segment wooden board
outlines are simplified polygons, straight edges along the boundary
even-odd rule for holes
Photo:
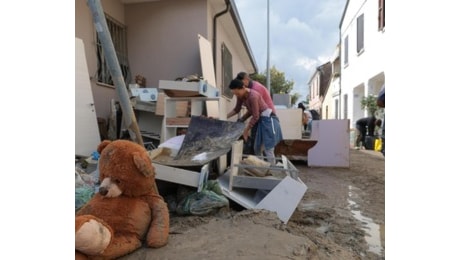
[[[164,98],[165,100],[165,93],[163,92],[159,92],[158,94],[158,98],[156,104],[155,114],[160,116],[164,115],[165,105]]]
[[[215,75],[213,59],[212,48],[210,42],[205,38],[199,34],[198,35],[199,45],[202,70],[203,79],[213,86],[216,86],[216,82]]]
[[[350,167],[349,154],[349,119],[332,119],[330,120],[312,120],[312,127],[311,138],[318,140],[318,143],[308,151],[308,162],[309,166],[334,167]]]
[[[276,113],[279,119],[281,128],[283,135],[283,139],[302,139],[302,121],[301,123],[302,115],[302,110],[296,108],[294,109],[276,109]]]
[[[176,117],[172,118],[166,118],[166,125],[169,126],[177,125],[178,126],[188,126],[191,120],[191,118],[189,117]]]
[[[84,156],[90,156],[97,148],[97,146],[101,141],[93,98],[85,53],[84,42],[80,39],[75,37],[75,155]]]

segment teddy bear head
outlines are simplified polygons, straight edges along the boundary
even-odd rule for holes
[[[155,170],[145,148],[137,143],[127,140],[120,140],[110,141],[106,140],[99,144],[97,149],[100,155],[99,160],[99,177],[100,183],[99,192],[102,196],[109,197],[116,197],[122,195],[133,197],[143,195],[152,191],[155,183]]]

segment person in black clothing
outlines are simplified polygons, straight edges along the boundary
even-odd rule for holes
[[[382,88],[379,93],[377,99],[377,106],[383,108],[385,108],[385,85],[383,85]],[[385,114],[383,114],[382,127],[382,146],[381,151],[384,156],[385,156],[385,118]]]
[[[356,144],[356,149],[360,149],[360,141],[362,145],[364,145],[366,132],[368,136],[374,136],[374,132],[375,128],[376,125],[380,127],[382,122],[380,119],[376,119],[374,115],[370,117],[362,118],[356,121],[356,141],[355,146]]]

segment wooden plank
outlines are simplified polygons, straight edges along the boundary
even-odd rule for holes
[[[242,140],[238,140],[232,144],[232,154],[230,170],[229,185],[229,189],[231,192],[233,183],[233,177],[238,175],[239,167],[238,167],[234,165],[239,164],[242,158],[243,145],[243,141]]]
[[[210,42],[205,38],[199,34],[198,33],[199,46],[202,71],[203,79],[213,86],[216,86],[216,82],[215,75],[213,59],[212,48]]]
[[[156,115],[164,115],[165,107],[164,108],[165,104],[164,100],[165,98],[165,93],[163,92],[159,92],[158,94],[158,98],[156,103],[155,112]]]
[[[166,118],[166,126],[188,126],[190,124],[191,118],[189,117],[175,117],[173,118]]]

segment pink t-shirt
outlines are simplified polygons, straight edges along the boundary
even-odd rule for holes
[[[248,124],[248,126],[251,128],[256,124],[259,119],[261,113],[266,110],[268,106],[264,101],[260,94],[256,91],[250,90],[249,95],[245,98],[240,99],[239,97],[237,100],[237,104],[234,109],[235,113],[239,113],[243,104],[245,105],[248,110],[242,118],[244,122],[248,117],[253,116]]]
[[[249,88],[254,90],[258,92],[262,97],[262,98],[272,111],[275,115],[276,113],[276,111],[272,100],[269,93],[268,89],[259,82],[254,80],[251,80],[249,84]]]

